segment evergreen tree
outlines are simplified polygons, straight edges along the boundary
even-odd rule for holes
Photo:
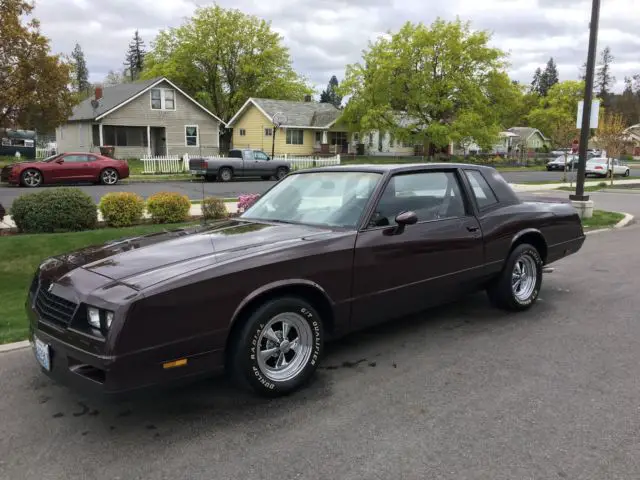
[[[83,94],[88,92],[91,86],[88,79],[89,75],[83,50],[77,42],[71,55],[73,68],[73,83],[77,93]]]
[[[146,53],[144,42],[140,36],[138,30],[136,30],[133,38],[129,45],[128,50],[126,54],[124,63],[126,76],[132,81],[134,81],[138,79],[144,67],[144,57]]]
[[[540,68],[537,68],[535,72],[534,73],[533,79],[531,83],[531,87],[530,91],[540,94],[541,82],[542,72]]]
[[[548,92],[551,87],[559,82],[559,76],[558,72],[557,67],[553,58],[551,57],[547,63],[546,67],[542,74],[541,83],[542,89],[541,95],[546,96]]]
[[[326,89],[321,93],[320,100],[321,103],[330,103],[339,108],[340,108],[342,100],[342,96],[338,94],[337,90],[339,83],[337,77],[333,75],[330,80]]]
[[[603,99],[605,108],[607,106],[612,87],[615,82],[615,77],[612,76],[611,71],[611,65],[614,59],[609,46],[607,46],[601,53],[596,73],[595,82],[596,90],[599,96]]]

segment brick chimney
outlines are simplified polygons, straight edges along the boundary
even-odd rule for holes
[[[95,86],[95,98],[96,100],[100,100],[102,98],[103,94],[103,90],[101,86],[97,86],[96,88]]]

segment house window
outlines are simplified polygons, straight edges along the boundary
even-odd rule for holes
[[[272,136],[273,134],[273,129],[271,128],[264,128],[265,136]]]
[[[190,125],[185,127],[185,146],[199,146],[198,125]]]
[[[175,110],[175,92],[173,89],[155,88],[151,90],[151,108],[154,110]]]
[[[286,144],[293,145],[303,145],[304,131],[300,129],[287,129],[286,134]]]
[[[242,136],[246,136],[246,130],[244,129],[239,129],[239,135]]]
[[[315,143],[317,144],[321,144],[322,142],[322,132],[316,132],[315,135]]]
[[[103,137],[104,145],[123,147],[148,147],[146,127],[115,126],[103,125]],[[94,124],[93,135],[93,139],[94,145],[99,145],[99,126]]]

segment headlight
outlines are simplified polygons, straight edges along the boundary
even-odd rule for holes
[[[114,316],[114,312],[100,309],[95,307],[87,307],[87,319],[90,326],[96,329],[104,332],[108,331],[111,326]]]

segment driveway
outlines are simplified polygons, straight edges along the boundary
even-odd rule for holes
[[[244,193],[263,193],[275,183],[274,181],[248,180],[241,180],[224,183],[215,182],[211,183],[196,180],[190,181],[179,181],[151,183],[145,182],[122,183],[112,187],[96,185],[81,185],[80,188],[90,195],[97,203],[105,193],[113,191],[124,191],[137,193],[144,198],[161,191],[169,191],[183,193],[193,200],[202,199],[203,196],[236,197]],[[530,171],[528,172],[504,172],[503,175],[508,182],[513,183],[544,181],[562,181],[562,172]],[[5,184],[0,184],[0,203],[8,209],[15,198],[23,194],[31,192],[34,190],[20,187],[10,187]],[[640,170],[633,170],[632,175],[640,176]],[[46,188],[56,188],[51,186]]]
[[[640,386],[637,373],[640,362],[640,324],[637,320],[640,260],[634,244],[640,241],[640,225],[623,229],[589,236],[581,253],[558,262],[554,273],[545,276],[539,304],[524,314],[508,314],[489,307],[484,295],[474,295],[453,305],[383,325],[332,344],[315,382],[303,391],[284,399],[266,400],[235,392],[223,380],[213,380],[147,399],[111,404],[88,400],[46,379],[37,369],[30,349],[0,354],[0,426],[0,479],[272,479],[450,479],[454,480],[569,479],[591,480],[639,478]]]

